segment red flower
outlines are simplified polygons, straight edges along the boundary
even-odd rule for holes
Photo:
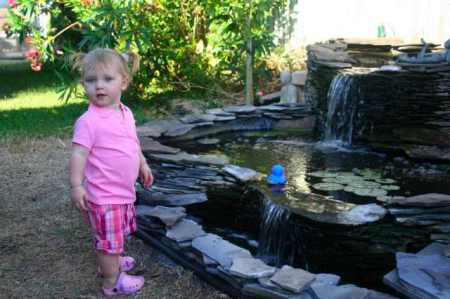
[[[26,53],[25,55],[27,59],[31,61],[38,60],[39,56],[39,51],[35,48],[30,48]]]
[[[27,45],[32,45],[33,42],[33,38],[30,36],[28,36],[24,38],[24,43]]]
[[[34,62],[36,63],[32,63],[31,66],[32,70],[35,71],[40,71],[42,68],[42,63],[38,62]]]
[[[10,6],[13,8],[16,8],[17,6],[17,2],[16,4],[15,0],[9,0],[7,1],[9,5]]]
[[[81,0],[81,3],[85,6],[89,6],[93,4],[94,2],[94,0]]]

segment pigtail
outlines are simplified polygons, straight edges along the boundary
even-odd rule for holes
[[[72,69],[73,71],[77,71],[81,73],[83,70],[83,61],[86,55],[85,53],[79,52],[77,53],[71,54],[69,58],[72,65]]]
[[[140,64],[140,58],[138,54],[133,52],[129,52],[126,54],[127,59],[126,59],[128,64],[130,73],[130,77],[131,77],[139,70]]]

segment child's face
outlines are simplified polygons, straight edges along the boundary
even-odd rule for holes
[[[111,63],[107,65],[99,64],[90,70],[85,74],[82,82],[90,102],[91,103],[97,106],[104,107],[111,107],[119,104],[122,92],[126,89],[128,83],[126,78],[120,73],[118,65],[114,63]]]

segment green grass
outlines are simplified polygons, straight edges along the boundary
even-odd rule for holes
[[[58,99],[56,88],[57,81],[52,69],[47,69],[40,72],[35,72],[31,71],[28,62],[13,63],[1,61],[0,64],[0,137],[16,137],[25,136],[42,137],[55,135],[58,136],[68,136],[71,134],[74,122],[87,108],[87,104],[86,100],[80,99],[73,99],[66,103]],[[136,103],[136,101],[127,103],[132,108],[139,123],[151,119],[154,115],[145,103]]]

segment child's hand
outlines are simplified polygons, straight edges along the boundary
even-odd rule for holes
[[[87,211],[87,194],[84,187],[80,185],[73,188],[72,189],[71,193],[71,197],[75,206],[82,212],[85,211]]]
[[[146,188],[150,187],[153,183],[154,178],[150,168],[147,163],[142,163],[140,164],[139,175],[145,188]]]

